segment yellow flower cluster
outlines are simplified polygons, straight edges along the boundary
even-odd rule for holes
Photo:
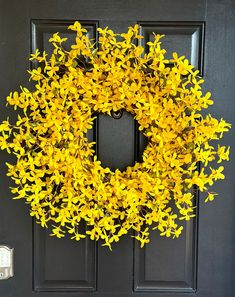
[[[102,239],[109,248],[131,229],[135,231],[135,238],[140,241],[142,246],[149,242],[150,229],[158,229],[161,236],[178,237],[183,229],[178,220],[188,220],[194,216],[195,189],[209,193],[206,201],[213,201],[215,194],[207,190],[216,180],[224,178],[222,166],[210,167],[210,163],[216,164],[229,159],[229,148],[223,146],[213,147],[209,141],[218,140],[231,126],[222,119],[218,120],[209,115],[202,116],[201,111],[213,103],[209,93],[203,94],[201,87],[203,81],[199,76],[199,71],[195,70],[184,57],[179,57],[175,52],[170,60],[164,59],[165,50],[161,48],[160,35],[154,35],[154,40],[148,43],[148,52],[144,53],[144,49],[139,42],[141,38],[138,25],[129,28],[127,33],[115,34],[112,30],[99,28],[98,45],[87,37],[86,30],[76,21],[69,29],[76,32],[76,41],[67,52],[63,46],[67,38],[61,38],[56,32],[49,41],[55,46],[50,58],[45,52],[41,53],[37,50],[31,57],[39,67],[29,71],[31,79],[36,82],[33,92],[21,87],[21,93],[13,92],[6,98],[9,104],[23,109],[14,125],[7,120],[0,125],[0,146],[17,157],[16,165],[8,164],[8,174],[14,181],[16,185],[12,190],[17,199],[24,199],[30,206],[30,213],[43,227],[52,226],[52,235],[63,237],[68,232],[75,241],[88,236],[93,240]],[[94,144],[87,140],[87,131],[92,128],[95,112],[110,114],[123,108],[133,115],[139,124],[139,128],[148,139],[148,144],[143,154],[143,162],[138,162],[124,171],[105,169],[95,155]],[[86,222],[87,229],[82,233],[79,226],[82,221]],[[201,171],[197,170],[200,161]]]

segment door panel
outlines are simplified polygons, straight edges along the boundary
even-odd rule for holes
[[[141,27],[141,32],[144,37],[141,41],[141,45],[147,50],[146,44],[154,39],[153,32],[159,34],[166,34],[162,40],[162,47],[167,51],[165,56],[168,60],[172,57],[172,53],[176,52],[180,55],[184,55],[188,59],[190,63],[198,69],[202,73],[203,64],[204,46],[204,40],[205,22],[176,22],[168,21],[170,22],[163,21],[165,22],[138,22]]]
[[[50,237],[50,232],[41,228],[41,227],[34,223],[34,231],[33,235],[34,237],[33,256],[34,254],[33,263],[34,272],[33,283],[33,290],[37,292],[59,292],[64,291],[68,292],[91,291],[96,291],[96,243],[88,239],[79,242],[73,241],[67,236],[63,240],[59,241],[55,238]],[[82,225],[81,232],[84,232],[85,226]]]
[[[123,237],[119,243],[113,246],[113,252],[88,239],[79,242],[73,241],[68,238],[58,239],[50,236],[49,230],[43,229],[30,218],[27,205],[20,201],[13,201],[9,187],[13,185],[7,176],[5,162],[13,162],[14,158],[4,152],[0,152],[1,171],[0,196],[0,244],[6,244],[15,248],[15,276],[7,281],[0,281],[0,297],[30,297],[36,295],[46,297],[90,296],[155,297],[186,297],[190,296],[207,297],[234,297],[235,267],[235,247],[234,228],[235,223],[233,211],[235,204],[233,197],[235,192],[234,178],[235,172],[234,157],[226,167],[226,179],[213,188],[220,195],[216,202],[204,205],[202,197],[195,196],[197,218],[185,224],[184,232],[179,239],[170,239],[160,236],[158,232],[151,232],[151,243],[142,249],[133,239],[131,233]],[[77,19],[88,31],[88,37],[98,41],[97,28],[108,26],[116,32],[126,31],[128,26],[139,23],[144,39],[140,41],[143,46],[153,39],[153,32],[166,35],[162,40],[163,47],[167,50],[167,59],[174,50],[180,55],[185,55],[206,79],[205,89],[211,90],[216,103],[211,110],[214,115],[222,116],[232,123],[234,119],[235,106],[233,98],[235,92],[233,52],[235,37],[235,6],[232,1],[192,0],[151,0],[147,1],[113,0],[87,1],[77,0],[41,1],[31,0],[15,1],[0,1],[0,50],[1,54],[0,81],[0,95],[3,99],[12,90],[18,90],[20,85],[31,87],[25,70],[32,66],[27,59],[28,55],[37,48],[51,52],[48,40],[53,33],[60,32],[63,37],[68,37],[68,48],[73,42],[75,35],[66,28]],[[121,170],[137,161],[141,161],[142,152],[148,141],[138,130],[138,124],[129,113],[124,111],[119,120],[99,113],[92,130],[88,134],[89,141],[96,141],[96,154],[104,166]],[[4,100],[0,100],[1,110],[0,121],[10,116],[15,119],[16,113],[10,108],[6,108]],[[231,131],[225,138],[225,143],[229,145],[235,144]]]
[[[161,238],[153,231],[150,237],[151,243],[152,244],[145,246],[142,250],[136,242],[135,246],[135,251],[134,264],[135,268],[134,273],[134,290],[138,292],[147,292],[151,291],[158,292],[195,292],[196,288],[197,268],[197,222],[195,220],[182,225],[184,225],[184,234],[179,239],[175,240],[165,238]]]

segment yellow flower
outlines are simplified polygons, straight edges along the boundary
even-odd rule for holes
[[[212,201],[213,201],[215,197],[215,196],[218,194],[209,192],[207,198],[206,197],[205,202]]]
[[[218,163],[220,163],[224,160],[227,160],[228,162],[229,158],[230,147],[227,148],[226,146],[222,146],[218,145],[218,148],[217,153],[219,158]]]
[[[59,36],[59,32],[55,33],[53,35],[49,40],[49,42],[54,43],[60,43],[64,42],[69,38],[62,38]]]

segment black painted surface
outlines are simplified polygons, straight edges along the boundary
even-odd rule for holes
[[[232,147],[231,160],[226,166],[226,180],[217,184],[213,189],[219,193],[217,202],[209,204],[203,204],[203,197],[199,197],[198,219],[188,223],[181,238],[177,240],[162,238],[154,231],[151,236],[152,242],[144,249],[139,248],[128,234],[111,251],[88,240],[77,243],[69,240],[52,238],[40,227],[33,224],[28,214],[27,206],[21,201],[13,201],[9,188],[12,184],[6,176],[5,162],[14,159],[5,152],[1,152],[0,191],[0,244],[6,244],[15,248],[15,276],[7,281],[0,281],[0,297],[30,297],[35,295],[44,297],[93,296],[113,296],[128,297],[132,296],[181,297],[197,296],[202,297],[234,297],[235,269],[235,218],[234,214],[235,202],[235,164]],[[109,26],[117,32],[125,31],[129,25],[140,23],[146,41],[152,39],[152,31],[167,34],[163,44],[169,53],[174,50],[187,56],[193,65],[199,68],[206,80],[205,89],[210,90],[216,100],[211,112],[216,116],[226,118],[229,122],[234,123],[235,106],[234,98],[235,90],[234,78],[235,66],[233,49],[235,45],[235,3],[231,0],[197,0],[151,0],[147,1],[115,0],[60,0],[56,1],[16,0],[6,1],[0,0],[0,97],[4,98],[11,90],[19,89],[20,85],[29,85],[26,71],[30,66],[27,58],[31,51],[37,47],[49,50],[47,40],[51,33],[59,31],[64,35],[68,35],[72,43],[73,35],[66,33],[66,27],[75,20],[79,20],[88,29],[90,38],[97,38],[96,30],[97,26]],[[122,169],[141,158],[141,153],[146,141],[137,131],[137,126],[130,114],[124,113],[119,120],[100,115],[93,130],[89,134],[89,139],[97,141],[97,154],[106,166]],[[5,107],[5,100],[0,100],[1,108],[0,120],[4,119],[10,114],[15,117],[13,110]],[[225,144],[233,146],[235,142],[232,130],[225,138]]]

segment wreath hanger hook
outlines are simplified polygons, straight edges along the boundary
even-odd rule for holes
[[[123,114],[123,110],[113,111],[112,109],[111,114],[111,116],[115,119],[120,119],[121,118]]]

